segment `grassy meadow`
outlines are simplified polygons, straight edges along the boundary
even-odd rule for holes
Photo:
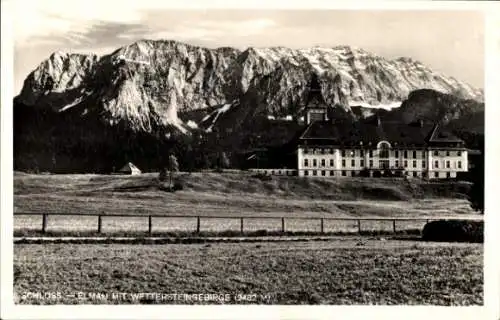
[[[90,245],[66,244],[19,244],[14,246],[14,288],[17,304],[103,304],[158,303],[163,304],[222,303],[214,300],[194,301],[174,299],[171,294],[227,294],[231,298],[223,303],[236,304],[254,303],[263,304],[372,304],[393,305],[397,304],[422,305],[482,305],[483,299],[482,246],[478,244],[456,243],[427,243],[416,241],[382,241],[365,238],[363,246],[359,246],[359,240],[354,237],[322,242],[246,243],[145,245],[108,244]],[[50,292],[59,296],[47,297],[35,296],[33,292]],[[137,297],[140,292],[163,295]],[[124,294],[115,298],[114,293]],[[249,299],[241,301],[241,296]]]
[[[61,216],[48,216],[48,231],[55,232],[91,232],[97,229],[97,217],[77,216],[82,213],[160,215],[199,215],[203,217],[219,216],[228,218],[201,219],[200,231],[240,230],[240,220],[233,217],[245,216],[255,218],[272,216],[287,217],[286,231],[316,232],[320,230],[320,220],[287,219],[295,217],[368,218],[381,217],[420,218],[459,217],[478,217],[462,197],[467,185],[452,186],[426,183],[417,180],[410,182],[400,179],[372,179],[360,178],[338,179],[286,177],[273,177],[271,181],[263,181],[247,173],[207,173],[181,173],[177,176],[184,186],[183,190],[173,193],[160,190],[156,174],[150,173],[137,176],[97,175],[35,175],[16,173],[14,179],[14,212],[65,213]],[[148,230],[148,217],[105,217],[102,221],[102,232],[110,233],[123,232],[143,232]],[[153,217],[153,232],[191,231],[196,229],[196,218],[171,218]],[[41,229],[41,216],[23,216],[14,217],[14,227],[18,234],[27,235]],[[245,219],[244,226],[246,231],[268,230],[273,231],[281,229],[281,219]],[[324,232],[355,232],[357,228],[356,222],[325,220]],[[391,221],[382,222],[368,221],[363,223],[363,230],[391,231],[392,225]],[[421,229],[426,221],[398,222],[397,228],[409,230]]]
[[[333,237],[325,241],[235,242],[175,244],[73,243],[15,243],[14,248],[14,289],[17,304],[149,304],[222,303],[216,300],[200,301],[173,299],[173,294],[200,294],[227,295],[223,303],[297,304],[380,304],[479,305],[483,303],[482,244],[454,243],[428,243],[419,241],[363,236]],[[286,230],[292,232],[317,232],[320,227],[320,219],[302,220],[293,217],[372,218],[479,218],[464,198],[468,185],[432,184],[416,180],[409,181],[394,179],[305,179],[297,177],[273,177],[271,181],[263,181],[247,173],[206,173],[178,174],[185,188],[174,193],[160,190],[156,173],[135,176],[78,175],[35,175],[16,173],[14,177],[14,212],[49,213],[64,213],[59,216],[49,215],[47,233],[72,232],[94,234],[97,227],[97,217],[80,216],[84,213],[142,215],[146,217],[103,217],[102,232],[129,235],[146,231],[148,227],[148,215],[152,215],[153,233],[196,230],[196,218],[162,218],[161,214],[202,216],[200,230],[206,233],[240,229],[240,220],[233,217],[245,216],[245,230],[249,232],[264,230],[272,232],[281,228],[281,219],[269,219],[270,215],[287,217]],[[14,215],[14,235],[24,236],[41,227],[41,216]],[[345,232],[357,230],[356,222],[323,220],[325,232]],[[392,231],[392,221],[363,221],[363,230]],[[397,229],[422,229],[424,222],[398,222]],[[40,292],[52,292],[51,297],[40,296]],[[141,291],[155,296],[137,296]]]

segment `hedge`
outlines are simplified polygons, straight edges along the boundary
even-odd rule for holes
[[[439,220],[427,223],[424,227],[422,233],[422,239],[425,241],[458,242],[484,242],[484,221],[456,220]]]

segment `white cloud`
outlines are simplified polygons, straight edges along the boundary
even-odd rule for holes
[[[120,6],[115,2],[110,5],[103,5],[105,2],[94,0],[76,1],[52,0],[37,1],[25,0],[17,0],[10,3],[13,13],[15,17],[13,25],[16,44],[21,46],[28,45],[33,45],[33,41],[39,37],[62,36],[69,34],[73,36],[77,36],[86,32],[96,24],[106,22],[129,23],[134,23],[140,21],[142,17],[142,13],[133,7]]]
[[[228,34],[247,35],[255,35],[272,26],[276,23],[269,19],[252,19],[240,21],[230,21],[198,20],[185,21],[169,30],[165,30],[165,26],[156,24],[147,19],[148,12],[156,12],[162,9],[171,8],[174,3],[167,1],[163,2],[152,0],[130,1],[73,0],[69,2],[65,0],[17,0],[9,2],[14,17],[13,22],[15,44],[22,47],[38,45],[50,41],[50,37],[63,37],[73,44],[77,44],[95,25],[110,23],[137,24],[139,23],[151,28],[153,34],[143,35],[136,33],[129,34],[125,33],[117,35],[118,38],[134,40],[143,36],[149,38],[163,38],[185,40],[190,39],[213,40]]]

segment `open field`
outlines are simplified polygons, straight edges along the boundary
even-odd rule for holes
[[[453,186],[427,183],[417,180],[409,182],[402,179],[307,179],[296,177],[273,177],[272,181],[262,181],[247,173],[202,173],[180,174],[179,178],[185,186],[184,190],[173,193],[161,191],[155,174],[145,174],[137,176],[80,175],[33,175],[17,173],[14,180],[14,196],[15,212],[48,213],[64,213],[64,215],[50,215],[47,221],[47,232],[94,232],[97,228],[98,218],[78,214],[109,214],[143,215],[145,217],[103,217],[101,232],[106,233],[148,231],[148,215],[152,216],[153,232],[188,232],[196,230],[197,218],[168,218],[158,216],[164,214],[208,217],[218,216],[222,218],[200,219],[200,232],[215,232],[240,231],[240,221],[237,217],[245,216],[244,229],[249,232],[261,230],[276,231],[281,229],[281,219],[269,219],[270,216],[287,218],[286,230],[292,232],[320,232],[320,219],[303,220],[292,217],[333,218],[399,217],[404,218],[482,218],[473,212],[461,193],[468,188],[466,184]],[[41,229],[42,217],[24,215],[14,217],[14,227],[17,234],[28,235]],[[324,233],[357,232],[357,221],[324,220]],[[392,221],[363,221],[362,230],[389,231],[393,229]],[[397,221],[397,230],[421,230],[426,220],[416,221]]]
[[[365,238],[363,246],[357,246],[359,237],[349,237],[325,242],[244,243],[145,245],[130,245],[106,244],[92,245],[64,244],[15,244],[14,249],[14,288],[18,303],[52,304],[57,303],[91,303],[96,304],[139,303],[201,303],[186,298],[176,298],[171,294],[229,294],[229,300],[224,303],[322,304],[390,304],[481,305],[483,301],[482,245],[461,243],[427,243],[415,241],[381,241]],[[237,300],[239,294],[247,294],[248,301]],[[160,294],[147,296],[131,296],[139,293]],[[50,292],[51,296],[41,297],[40,292]],[[222,303],[214,299],[202,303]],[[112,293],[128,293],[123,295],[113,297]]]
[[[467,186],[452,187],[415,181],[410,183],[403,180],[393,179],[365,179],[361,178],[337,179],[307,179],[296,177],[273,177],[273,181],[261,181],[247,173],[233,174],[203,173],[181,174],[180,178],[185,186],[184,190],[173,193],[158,190],[157,174],[145,174],[138,176],[78,175],[33,175],[16,173],[14,179],[14,212],[48,212],[77,213],[162,214],[195,215],[207,216],[212,215],[291,216],[295,215],[317,217],[333,216],[338,217],[398,217],[446,216],[479,217],[471,208],[461,192],[466,190]]]

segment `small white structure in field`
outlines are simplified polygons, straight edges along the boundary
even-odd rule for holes
[[[137,175],[141,174],[142,173],[140,169],[136,167],[133,163],[129,162],[126,165],[121,168],[118,172],[118,174]]]

